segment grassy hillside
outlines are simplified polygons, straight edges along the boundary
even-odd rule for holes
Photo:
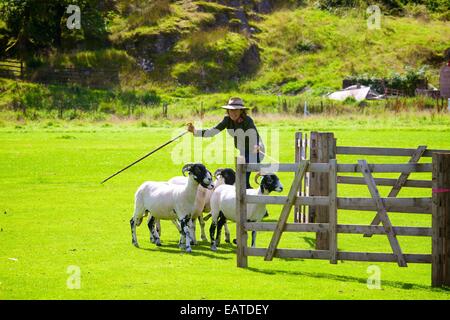
[[[242,88],[250,90],[279,90],[286,92],[298,90],[306,86],[317,88],[339,88],[345,76],[357,74],[369,74],[380,77],[390,76],[394,72],[403,73],[406,66],[417,68],[425,64],[429,66],[429,76],[432,83],[438,85],[437,71],[442,62],[444,50],[450,46],[450,24],[442,21],[430,21],[426,22],[412,18],[386,16],[381,19],[381,30],[368,30],[366,17],[358,11],[351,11],[342,16],[320,10],[308,8],[293,11],[287,10],[279,11],[267,16],[258,25],[262,31],[257,35],[262,51],[262,64],[260,72],[252,79],[242,84]]]
[[[340,87],[342,78],[346,76],[366,73],[372,76],[386,77],[395,72],[404,73],[406,67],[418,68],[424,64],[428,66],[430,81],[436,85],[437,70],[444,61],[443,53],[450,45],[450,27],[443,14],[437,15],[432,12],[437,8],[444,10],[445,6],[438,1],[416,5],[408,4],[404,6],[394,1],[384,1],[380,4],[382,8],[381,29],[371,31],[367,26],[368,15],[365,11],[368,3],[364,1],[322,1],[312,4],[295,1],[250,1],[240,6],[230,1],[221,1],[221,5],[213,1],[177,1],[171,2],[162,0],[156,2],[150,17],[146,21],[142,17],[150,14],[148,5],[138,9],[123,8],[111,24],[111,40],[116,46],[126,48],[130,54],[145,57],[152,61],[153,69],[148,75],[150,79],[169,83],[175,86],[192,85],[204,91],[233,89],[254,92],[296,93],[306,86],[320,89]],[[340,7],[351,4],[354,8]],[[391,15],[395,8],[398,15]]]
[[[438,70],[445,61],[444,52],[450,48],[450,25],[447,20],[448,9],[442,1],[425,1],[419,5],[412,5],[405,1],[382,1],[380,5],[383,13],[380,30],[367,29],[366,1],[342,1],[322,0],[316,3],[304,1],[285,0],[219,1],[176,1],[164,0],[152,1],[135,0],[117,2],[107,21],[108,46],[94,50],[83,46],[69,50],[47,50],[30,58],[27,63],[33,75],[52,67],[115,68],[119,73],[118,79],[104,79],[107,88],[100,90],[61,85],[48,86],[0,81],[0,110],[43,110],[58,114],[60,109],[72,109],[128,115],[136,115],[135,110],[141,110],[140,114],[158,117],[160,103],[168,103],[177,116],[198,115],[226,101],[230,95],[242,95],[251,106],[265,112],[301,112],[306,100],[312,112],[332,110],[338,111],[357,106],[356,102],[336,103],[326,101],[321,95],[341,87],[342,79],[347,76],[388,77],[405,74],[409,70],[426,69],[426,74],[432,84],[438,86]],[[383,108],[398,110],[412,104],[419,109],[431,109],[435,103],[426,99],[404,100],[393,107],[388,103],[374,103]],[[78,117],[76,112],[68,118]]]
[[[191,86],[203,92],[236,90],[257,93],[297,93],[306,87],[313,87],[319,93],[340,87],[343,77],[366,74],[386,78],[394,73],[404,73],[406,67],[418,68],[426,64],[431,83],[437,85],[438,70],[444,61],[444,52],[450,45],[450,24],[424,6],[404,6],[402,15],[390,15],[390,11],[382,6],[381,29],[371,30],[367,27],[366,3],[360,1],[357,8],[342,8],[331,2],[322,1],[313,5],[307,5],[292,1],[250,1],[247,5],[233,6],[233,2],[223,1],[219,4],[214,1],[178,1],[158,0],[150,5],[146,2],[136,0],[129,2],[120,2],[109,23],[109,41],[114,48],[113,55],[100,54],[101,60],[122,68],[122,86],[138,86],[151,82],[165,88],[175,88]],[[50,64],[68,66],[84,65],[79,53],[56,52],[48,59]],[[134,72],[130,72],[130,58],[133,62]],[[90,52],[82,52],[86,57]]]

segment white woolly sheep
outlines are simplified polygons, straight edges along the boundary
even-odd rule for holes
[[[203,241],[208,241],[206,236],[205,229],[205,220],[203,216],[203,212],[207,213],[211,211],[210,203],[210,199],[212,194],[215,190],[209,190],[199,185],[196,200],[195,208],[192,217],[193,226],[191,234],[192,236],[193,244],[197,244],[196,237],[196,220],[198,219],[200,224],[201,230],[201,237]],[[234,185],[235,181],[235,173],[233,169],[229,168],[223,168],[215,170],[214,176],[216,179],[214,182],[214,188],[218,187],[218,186],[223,184]],[[170,183],[182,185],[187,183],[187,177],[178,176],[171,178],[168,182]],[[225,241],[230,243],[230,233],[227,224],[224,225],[225,231]],[[175,220],[174,224],[179,228]]]
[[[236,209],[236,190],[234,186],[226,185],[221,185],[215,189],[211,197],[211,209],[212,221],[210,229],[211,243],[211,250],[216,251],[217,249],[218,241],[216,240],[220,238],[221,226],[229,219],[235,222],[237,218]],[[273,191],[280,192],[284,189],[278,178],[275,174],[264,174],[259,189],[246,189],[246,195],[267,195]],[[247,221],[256,222],[261,221],[266,213],[266,205],[262,203],[255,204],[247,204]],[[256,235],[256,231],[252,231],[252,247],[255,247]],[[257,178],[262,175],[258,174],[254,177],[257,184]],[[217,229],[217,236],[215,237],[216,227]]]
[[[139,187],[135,195],[135,207],[134,214],[130,221],[133,245],[138,246],[136,234],[136,226],[140,225],[146,212],[148,212],[148,227],[150,231],[151,241],[159,246],[161,244],[158,232],[154,226],[155,219],[170,220],[177,219],[180,225],[181,232],[180,245],[185,237],[186,248],[186,252],[191,252],[192,250],[190,245],[191,241],[190,226],[193,224],[191,218],[194,211],[195,200],[199,184],[208,189],[213,189],[212,176],[203,164],[186,164],[182,169],[182,173],[189,172],[188,182],[184,185],[169,184],[168,182],[145,182]]]

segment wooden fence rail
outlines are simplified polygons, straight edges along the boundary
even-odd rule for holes
[[[392,148],[370,147],[357,147],[341,146],[337,146],[337,154],[354,155],[359,155],[382,156],[412,156],[418,149],[406,148]],[[426,149],[422,155],[422,157],[432,157],[433,153],[446,152],[450,150]]]
[[[369,232],[375,234],[386,234],[384,227],[380,226],[352,225],[354,224],[337,224],[337,233],[354,234],[364,234]],[[330,228],[328,223],[310,223],[306,224],[292,223],[286,223],[283,232],[313,232],[326,231]],[[428,227],[393,227],[393,229],[397,235],[414,236],[432,236],[432,228]],[[245,231],[274,231],[276,227],[276,223],[253,223],[249,222],[244,225]]]
[[[273,257],[286,258],[323,259],[335,264],[340,260],[380,262],[396,262],[400,267],[405,267],[410,263],[432,263],[432,286],[450,285],[450,151],[442,150],[427,150],[426,146],[420,146],[416,149],[350,147],[339,147],[335,148],[337,154],[348,154],[410,156],[409,162],[402,164],[368,164],[364,159],[355,164],[342,164],[331,158],[325,163],[313,162],[296,156],[296,163],[266,164],[245,163],[244,159],[237,159],[236,172],[236,184],[238,220],[237,225],[237,267],[248,267],[248,256],[262,256],[269,262]],[[294,180],[287,196],[246,195],[245,174],[252,171],[270,172],[295,172]],[[362,252],[343,251],[338,249],[338,234],[359,234],[367,237],[375,234],[387,236],[393,253]],[[277,247],[284,232],[316,232],[316,239],[320,235],[323,244],[327,241],[325,250],[316,246],[316,250],[283,249]],[[283,204],[283,208],[278,223],[246,222],[248,203]],[[397,236],[409,236],[432,237],[432,254],[404,253]],[[401,226],[393,226],[389,215],[395,212],[413,214],[432,214],[433,227]],[[369,225],[338,224],[338,209],[376,212],[374,219]],[[316,207],[327,213],[326,220],[306,222],[297,216],[294,223],[286,223],[292,206],[309,208]],[[316,195],[300,192],[302,181],[308,173],[328,175],[326,181],[326,193]],[[338,184],[358,184],[367,186],[371,194],[371,198],[337,197],[337,188]],[[247,234],[250,231],[274,232],[268,248],[247,247]],[[397,197],[401,189],[406,187],[425,188],[432,189],[432,197],[419,197],[401,198]],[[423,172],[432,173],[432,180],[408,180],[409,174],[414,172]],[[384,178],[374,178],[372,173],[400,173],[398,179]],[[382,185],[392,187],[387,197],[382,197],[377,189]],[[338,176],[338,173],[350,173],[361,173],[361,177]],[[421,157],[432,157],[433,163],[418,163]],[[328,156],[333,155],[333,146],[328,145]],[[328,135],[326,139],[330,144],[337,141]],[[310,142],[311,149],[319,144],[316,142]],[[315,179],[311,175],[311,182]],[[298,214],[298,208],[294,212]]]
[[[413,198],[381,198],[389,212],[398,212],[414,214],[431,214],[432,201],[431,198],[424,198],[417,197]],[[365,211],[376,211],[376,204],[373,198],[354,198],[337,197],[336,200],[338,209]],[[246,195],[246,203],[284,204],[287,202],[288,198],[284,196]],[[330,200],[328,196],[315,196],[301,197],[295,197],[294,204],[298,206],[302,205],[311,206],[328,206]]]
[[[338,251],[337,256],[337,260],[357,261],[378,262],[397,262],[397,258],[395,254],[383,253],[359,252]],[[310,250],[288,249],[277,249],[274,256],[280,258],[290,258],[315,259],[330,260],[330,252],[327,250]],[[431,263],[431,254],[405,254],[404,256],[406,263]],[[265,248],[246,248],[245,252],[247,256],[265,256],[267,251]]]
[[[2,59],[4,60],[0,60],[0,77],[16,79],[17,78],[23,79],[24,77],[24,65],[23,61],[14,60],[10,59]]]
[[[46,68],[34,69],[26,68],[23,61],[8,59],[0,60],[0,77],[27,80],[40,83],[49,84],[62,84],[73,83],[86,86],[102,88],[119,83],[119,69],[114,67],[106,69],[98,69],[81,67],[71,68],[56,68],[50,67]]]
[[[422,163],[420,164],[369,164],[369,168],[372,173],[400,173],[423,172],[432,172],[432,163]],[[297,164],[282,163],[276,164],[249,163],[248,166],[249,171],[257,171],[269,168],[277,168],[277,172],[294,172],[298,166]],[[359,173],[361,170],[358,164],[337,164],[337,172],[344,173]],[[309,172],[316,173],[329,173],[330,167],[329,163],[311,163],[310,166]]]
[[[119,81],[119,70],[115,68],[107,69],[77,68],[51,68],[44,70],[38,70],[32,73],[26,72],[26,78],[36,82],[48,84],[61,84],[74,83],[91,87],[97,87],[99,88],[106,87],[112,84],[117,84]]]
[[[338,183],[342,184],[365,185],[365,181],[364,178],[360,177],[342,176],[338,176],[337,179]],[[425,180],[406,180],[404,186],[404,187],[421,188],[431,188],[433,182]],[[399,179],[381,178],[373,178],[378,186],[395,186],[398,180]]]

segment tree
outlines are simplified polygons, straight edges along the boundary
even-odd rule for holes
[[[5,22],[9,40],[7,45],[3,53],[25,59],[45,49],[55,48],[60,49],[63,45],[64,38],[75,43],[70,44],[75,46],[77,41],[91,43],[103,43],[106,38],[106,20],[109,13],[114,7],[114,0],[55,0],[51,1],[33,0],[0,0],[0,19]],[[79,6],[82,14],[82,28],[79,30],[68,30],[66,27],[66,20],[69,14],[66,13],[66,9],[69,4],[74,4]],[[76,37],[72,34],[76,33]]]

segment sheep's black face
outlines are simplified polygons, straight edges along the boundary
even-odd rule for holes
[[[268,175],[264,175],[261,181],[260,187],[263,194],[265,194],[269,193],[273,191],[280,192],[283,190],[283,186],[279,180],[279,178],[274,174],[266,174]]]
[[[194,164],[186,165],[183,169],[183,175],[185,170],[189,172],[193,175],[194,180],[198,182],[202,187],[209,189],[213,189],[212,178],[212,174],[208,171],[204,165],[200,163],[198,163]]]
[[[225,184],[229,185],[233,185],[234,184],[236,179],[236,175],[234,170],[230,168],[223,168],[225,169],[220,169],[216,170],[215,175],[216,177],[220,175],[221,176],[223,177]]]

